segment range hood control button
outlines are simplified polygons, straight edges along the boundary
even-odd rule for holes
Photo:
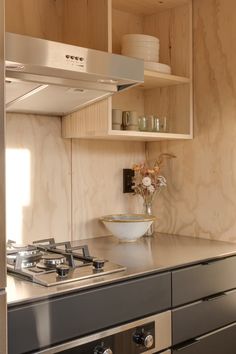
[[[85,58],[81,57],[79,59],[81,62],[85,60],[83,59]]]
[[[70,57],[70,55],[66,55],[66,58],[69,59]]]

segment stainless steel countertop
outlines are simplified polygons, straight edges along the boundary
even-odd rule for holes
[[[155,272],[161,272],[211,259],[220,258],[227,256],[236,254],[236,244],[232,243],[178,236],[163,234],[157,234],[153,237],[149,238],[142,238],[134,243],[120,243],[115,237],[109,236],[77,241],[72,244],[88,244],[91,255],[104,258],[127,267],[126,271],[81,281],[76,281],[71,283],[50,287],[46,287],[35,284],[12,275],[8,275],[7,284],[7,297],[9,305],[19,304],[32,301],[41,300],[57,295],[76,291],[126,279]]]

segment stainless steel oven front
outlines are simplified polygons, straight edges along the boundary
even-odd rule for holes
[[[135,354],[148,353],[146,354],[156,353],[171,347],[171,311],[167,311],[162,313],[148,317],[112,328],[62,344],[49,349],[43,350],[36,353],[45,354],[61,353],[68,354]]]

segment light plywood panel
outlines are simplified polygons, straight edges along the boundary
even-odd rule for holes
[[[108,51],[108,30],[109,26],[108,21],[108,0],[64,0],[63,21],[63,27],[62,40],[63,42],[81,46],[99,50]]]
[[[148,114],[156,115],[159,117],[167,117],[167,132],[171,133],[180,134],[191,134],[191,120],[190,111],[191,113],[190,104],[190,94],[188,85],[180,85],[178,86],[145,90],[145,113]]]
[[[187,134],[182,134],[168,133],[162,133],[137,131],[136,131],[113,130],[109,132],[109,136],[105,138],[111,139],[133,141],[144,141],[142,142],[155,141],[171,140],[182,139],[192,139],[191,135]]]
[[[180,134],[187,134],[192,135],[192,122],[193,118],[192,107],[192,31],[192,5],[190,1],[189,3],[172,9],[163,11],[153,15],[144,17],[144,30],[147,34],[157,36],[160,40],[160,62],[170,65],[172,69],[172,74],[183,76],[189,78],[189,84],[170,87],[159,88],[145,91],[145,114],[156,114],[159,116],[166,116],[168,123],[168,132]]]
[[[173,9],[160,12],[150,16],[146,16],[144,19],[144,30],[145,34],[152,35],[158,37],[160,41],[160,63],[164,63],[171,66],[172,74],[191,78],[192,60],[192,8],[191,3]]]
[[[112,47],[113,53],[117,53],[120,54],[121,52],[121,42],[122,36],[126,34],[139,33],[143,33],[143,17],[134,14],[121,11],[120,11],[113,9],[112,14]]]
[[[152,157],[157,151],[174,152],[178,157],[164,170],[168,183],[168,190],[163,193],[155,205],[155,214],[160,216],[158,230],[172,233],[219,240],[236,242],[236,155],[236,126],[235,122],[236,110],[236,43],[235,39],[236,27],[235,17],[236,5],[235,0],[194,0],[194,46],[195,50],[194,61],[194,89],[195,137],[193,141],[179,142],[172,142],[157,144],[149,144],[149,152]]]
[[[6,0],[6,29],[7,31],[60,42],[106,51],[108,50],[108,31],[109,27],[108,20],[108,11],[110,0],[21,0]]]
[[[139,88],[135,88],[128,90],[117,94],[112,97],[112,107],[115,109],[120,109],[124,111],[136,111],[139,115],[143,115],[144,113],[144,96],[143,92],[144,91]]]
[[[189,78],[172,75],[148,70],[144,70],[144,84],[141,84],[140,87],[146,89],[150,89],[158,87],[162,87],[173,86],[190,83],[190,79]]]
[[[94,137],[106,135],[110,126],[111,107],[111,103],[110,99],[106,99],[78,111],[70,114],[62,118],[62,136],[66,138],[81,137]]]
[[[62,37],[62,24],[61,22],[63,18],[63,0],[16,0],[12,1],[10,0],[6,0],[6,31],[45,39],[50,39],[56,41],[61,41]]]
[[[95,140],[73,140],[72,147],[73,156],[72,165],[73,170],[72,189],[73,221],[73,239],[102,236],[109,233],[98,220],[100,216],[113,213],[134,212],[138,212],[142,211],[142,202],[135,196],[122,193],[122,169],[132,167],[134,163],[141,162],[144,160],[144,144],[137,142],[93,141]]]
[[[119,10],[120,10],[133,13],[140,15],[149,15],[155,13],[164,9],[168,9],[174,7],[179,6],[183,4],[188,2],[188,0],[164,0],[160,1],[156,0],[128,0],[130,1],[124,0],[113,0],[113,7]]]
[[[28,243],[41,238],[55,237],[56,241],[70,240],[71,234],[71,141],[61,139],[61,119],[57,117],[40,116],[17,114],[7,114],[7,120],[6,143],[7,147],[6,158],[6,170],[7,182],[6,187],[7,209],[7,237],[18,242]]]

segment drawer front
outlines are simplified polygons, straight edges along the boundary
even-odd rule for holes
[[[236,354],[236,324],[233,325],[212,333],[197,340],[191,344],[181,347],[172,350],[172,354]]]
[[[202,298],[213,294],[236,288],[236,257],[231,257],[204,264],[202,264],[178,270],[172,272],[172,303],[173,307],[185,304]]]
[[[169,272],[164,274],[158,274],[98,288],[73,294],[69,294],[45,301],[33,303],[26,306],[10,307],[8,310],[8,332],[9,354],[14,354],[25,353],[80,337],[115,325],[160,312],[170,308],[171,304],[171,276]]]
[[[202,301],[197,302],[193,304],[181,307],[172,311],[172,327],[173,341],[172,341],[174,345],[197,337],[206,333],[227,325],[236,321],[236,291],[232,291],[220,296]]]

